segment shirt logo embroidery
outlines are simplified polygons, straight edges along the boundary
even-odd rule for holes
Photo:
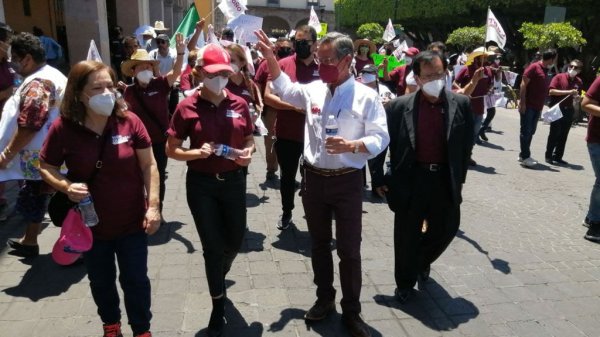
[[[155,92],[151,92],[147,93],[148,96],[152,96],[159,93],[157,92],[159,91],[153,91]]]
[[[238,113],[233,110],[227,110],[226,115],[226,117],[231,118],[240,118],[242,117],[241,114]]]
[[[112,136],[112,144],[115,145],[116,145],[128,142],[131,137],[130,135],[122,136],[124,135],[115,135],[117,136]]]
[[[243,90],[242,93],[242,95],[250,96],[250,94],[248,90]]]
[[[313,77],[319,77],[319,73],[318,70],[315,70],[313,73]]]

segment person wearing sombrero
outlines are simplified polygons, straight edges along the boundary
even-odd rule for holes
[[[358,39],[353,42],[354,46],[355,53],[355,69],[357,74],[361,72],[364,67],[369,64],[374,64],[374,63],[370,55],[374,54],[376,52],[376,48],[375,44],[367,39]]]
[[[160,178],[160,205],[161,212],[165,191],[167,157],[165,151],[166,133],[169,123],[168,99],[171,88],[181,72],[185,47],[183,35],[177,33],[176,38],[176,46],[177,56],[172,70],[164,76],[154,77],[155,69],[158,65],[159,61],[152,58],[145,49],[139,49],[127,60],[122,63],[121,70],[125,76],[134,77],[134,84],[126,87],[124,91],[123,96],[130,110],[140,118],[148,131],[152,142],[154,156],[158,167]]]

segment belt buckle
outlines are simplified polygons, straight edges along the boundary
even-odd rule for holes
[[[219,181],[225,181],[225,179],[220,176],[220,173],[216,173],[215,176],[215,178]]]
[[[429,164],[429,171],[433,172],[437,172],[441,169],[440,168],[439,164]]]

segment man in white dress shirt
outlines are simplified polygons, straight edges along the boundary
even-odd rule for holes
[[[336,220],[336,240],[337,252],[340,259],[340,278],[343,297],[341,301],[343,322],[352,336],[359,337],[370,336],[369,329],[361,318],[360,292],[362,287],[360,250],[362,226],[362,195],[363,179],[361,170],[369,159],[380,153],[389,143],[385,112],[376,92],[355,80],[349,70],[353,56],[353,42],[348,36],[335,32],[329,33],[321,40],[317,53],[320,80],[306,84],[292,83],[287,75],[280,70],[273,52],[273,46],[264,32],[258,31],[259,48],[267,61],[272,79],[273,91],[285,101],[298,107],[304,107],[306,112],[303,164],[304,175],[302,181],[301,194],[312,246],[312,263],[314,274],[314,281],[317,286],[317,302],[305,315],[305,319],[314,321],[323,319],[335,309],[335,290],[333,286],[333,262],[331,250],[332,230],[332,215]],[[325,137],[325,125],[329,115],[334,115],[338,123],[338,136]]]

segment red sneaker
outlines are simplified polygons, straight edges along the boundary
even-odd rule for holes
[[[141,334],[136,335],[135,337],[152,337],[152,335],[150,331],[146,331],[148,332],[145,332]]]
[[[103,337],[123,337],[122,333],[121,332],[121,324],[122,323],[119,322],[112,324],[107,324],[103,325],[104,334]]]

